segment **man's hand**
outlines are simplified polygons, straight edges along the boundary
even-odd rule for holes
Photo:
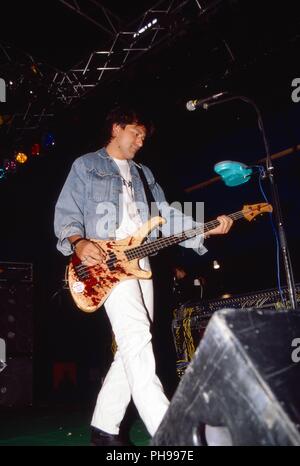
[[[81,261],[83,265],[90,266],[94,266],[103,262],[105,258],[104,252],[92,242],[88,240],[82,240],[76,244],[75,248],[75,252],[78,257]]]
[[[225,215],[224,215],[217,217],[217,219],[220,223],[219,226],[209,231],[207,235],[206,236],[216,235],[223,234],[227,234],[231,227],[233,223],[233,220],[229,217]]]

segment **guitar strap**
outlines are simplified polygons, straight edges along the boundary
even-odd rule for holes
[[[161,212],[160,211],[157,207],[156,202],[153,195],[151,191],[142,167],[137,164],[136,165],[137,167],[140,175],[141,181],[142,181],[146,197],[150,214],[153,213],[153,209],[157,209],[154,213],[155,217],[156,215],[161,216]],[[161,238],[162,236],[161,230],[159,230],[158,237]],[[152,210],[151,207],[151,203],[152,205]]]

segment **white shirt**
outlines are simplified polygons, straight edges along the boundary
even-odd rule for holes
[[[129,165],[127,160],[122,160],[114,158],[114,162],[118,165],[121,175],[123,183],[122,199],[119,200],[122,202],[122,208],[120,204],[120,209],[122,213],[122,219],[119,227],[116,231],[116,240],[123,239],[134,234],[138,228],[142,225],[141,219],[138,213],[136,204],[134,200],[134,195]]]

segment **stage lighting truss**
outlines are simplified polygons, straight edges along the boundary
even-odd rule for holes
[[[6,87],[6,102],[0,105],[0,132],[12,133],[39,128],[44,121],[54,115],[52,109],[56,96],[49,90],[49,85],[52,81],[53,75],[58,71],[47,64],[38,62],[32,56],[21,50],[4,43],[0,43],[0,76],[4,80]]]
[[[80,99],[88,92],[111,77],[115,73],[123,69],[169,37],[182,27],[186,27],[185,23],[207,12],[209,8],[203,8],[198,0],[161,0],[128,25],[122,27],[121,20],[95,0],[86,1],[81,5],[79,0],[60,0],[64,5],[98,26],[109,36],[106,46],[90,53],[89,57],[81,61],[78,65],[66,72],[57,69],[47,64],[38,62],[31,56],[21,51],[0,43],[0,76],[5,79],[8,86],[8,99],[16,97],[15,111],[11,114],[7,124],[1,126],[0,130],[22,132],[39,128],[47,119],[52,117],[61,107],[69,106]],[[88,3],[92,3],[103,19],[89,16],[87,8]],[[214,6],[223,0],[213,2]]]
[[[196,16],[199,12],[206,11],[200,6],[198,1],[192,0],[161,0],[124,28],[118,30],[112,25],[110,32],[111,37],[105,48],[93,51],[88,58],[82,61],[75,67],[66,73],[56,73],[52,82],[52,86],[58,89],[59,93],[58,97],[64,104],[69,105],[75,100],[82,97],[87,91],[98,85],[114,73],[120,71],[127,65],[149,51],[154,47],[160,43],[170,35],[170,28],[177,20],[177,27],[179,27],[180,20],[189,16]],[[59,0],[63,3],[79,13],[75,8],[73,1],[69,1]],[[109,17],[106,10],[106,17]],[[108,23],[113,23],[110,19]]]

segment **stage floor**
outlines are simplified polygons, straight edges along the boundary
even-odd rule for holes
[[[90,421],[92,410],[85,408],[83,409],[67,407],[56,407],[47,407],[19,409],[12,408],[1,409],[0,414],[0,446],[89,446],[90,440]],[[141,420],[137,419],[133,421],[129,430],[129,437],[132,444],[138,446],[147,446],[149,441],[149,436]]]

